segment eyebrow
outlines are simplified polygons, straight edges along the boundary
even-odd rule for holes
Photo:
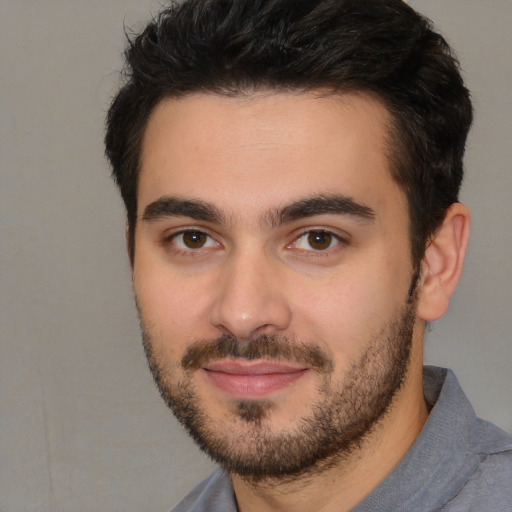
[[[142,217],[142,220],[151,222],[170,217],[188,217],[197,220],[211,222],[215,224],[225,224],[225,218],[221,211],[214,206],[201,200],[187,199],[182,199],[177,197],[163,196],[145,207]]]
[[[337,195],[320,195],[295,201],[283,207],[277,208],[266,213],[263,218],[263,224],[272,228],[304,218],[320,215],[346,215],[368,221],[375,219],[375,211],[371,208],[355,201],[349,196]],[[144,221],[151,222],[170,217],[187,217],[195,220],[209,222],[220,225],[226,224],[226,217],[217,207],[202,200],[186,199],[170,196],[163,196],[145,207],[142,217]]]
[[[294,202],[284,207],[268,213],[265,220],[271,227],[292,222],[300,219],[320,215],[346,215],[368,221],[375,219],[375,211],[371,208],[361,203],[356,202],[351,198],[347,196],[334,194],[329,195],[319,195]]]

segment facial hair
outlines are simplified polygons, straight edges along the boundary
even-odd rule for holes
[[[390,408],[407,375],[415,320],[415,293],[410,293],[409,298],[397,316],[372,335],[358,359],[353,361],[341,382],[333,382],[334,363],[319,346],[311,342],[299,342],[288,338],[268,335],[244,340],[225,335],[213,340],[199,340],[191,345],[175,368],[165,363],[155,349],[154,337],[145,326],[140,310],[144,347],[150,368],[161,395],[175,415],[201,449],[226,470],[254,483],[264,480],[284,480],[319,472],[331,468],[350,455],[379,424]],[[206,413],[193,383],[193,374],[207,362],[224,357],[274,360],[305,363],[320,376],[319,398],[296,424],[294,429],[283,432],[274,432],[269,420],[276,405],[271,399],[253,400],[234,400],[230,413],[245,423],[245,428],[230,431],[228,426],[218,428],[214,420]]]

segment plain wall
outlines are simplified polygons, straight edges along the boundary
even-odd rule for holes
[[[62,0],[4,0],[0,5],[1,69],[0,291],[0,511],[166,511],[213,467],[187,438],[159,397],[146,366],[131,294],[129,269],[124,247],[124,213],[103,155],[104,115],[116,88],[124,43],[123,25],[139,27],[161,3],[148,0],[95,0],[70,2]],[[509,333],[512,281],[510,219],[512,212],[511,132],[512,106],[512,36],[508,26],[512,17],[511,0],[412,0],[408,3],[432,18],[457,50],[476,107],[476,120],[467,150],[466,179],[462,196],[473,212],[473,232],[464,275],[447,317],[434,325],[426,346],[426,361],[454,368],[478,413],[512,433],[512,346]]]

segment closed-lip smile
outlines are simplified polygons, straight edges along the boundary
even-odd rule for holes
[[[255,399],[263,397],[292,384],[305,375],[309,370],[308,366],[269,360],[223,359],[207,363],[202,369],[206,377],[214,386],[236,398]]]

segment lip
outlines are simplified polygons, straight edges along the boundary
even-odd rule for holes
[[[279,362],[260,360],[249,361],[228,359],[209,362],[202,370],[206,377],[214,386],[235,398],[261,398],[286,387],[300,379],[309,371],[308,367],[293,365]]]

